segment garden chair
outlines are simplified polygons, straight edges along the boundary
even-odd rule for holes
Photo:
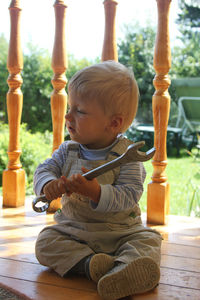
[[[178,101],[178,116],[176,126],[178,128],[182,128],[182,141],[188,148],[191,151],[192,147],[197,146],[198,142],[198,138],[200,131],[200,97],[180,97]]]
[[[136,140],[141,141],[139,140],[144,140],[146,144],[147,148],[149,148],[153,146],[154,140],[154,128],[153,124],[138,124],[134,126],[130,129],[130,136],[131,134],[131,130],[132,130],[133,133],[135,128],[136,133],[135,131]],[[171,146],[176,148],[176,151],[178,157],[180,154],[180,147],[182,136],[182,128],[177,127],[167,126],[167,151],[170,152],[170,150]]]

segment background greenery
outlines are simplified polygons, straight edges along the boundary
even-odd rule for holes
[[[170,214],[179,215],[190,215],[200,217],[200,188],[199,184],[200,180],[200,157],[194,148],[193,155],[188,156],[186,151],[182,151],[182,156],[178,158],[172,157],[168,157],[168,163],[166,168],[166,172],[170,186]],[[140,201],[140,206],[142,211],[146,211],[147,201],[147,185],[151,182],[151,178],[153,171],[153,167],[150,161],[144,163],[147,174],[144,186],[144,192]],[[193,193],[196,191],[196,194]]]
[[[52,90],[51,80],[53,76],[53,72],[51,66],[51,58],[48,52],[29,43],[27,54],[24,55],[24,67],[22,73],[23,82],[22,87],[24,102],[23,101],[22,123],[26,123],[30,132],[43,132],[52,130],[51,118],[50,101]],[[145,123],[152,123],[152,111],[151,106],[152,96],[154,92],[153,79],[155,75],[155,71],[153,67],[153,59],[156,30],[157,29],[150,24],[143,29],[138,23],[124,25],[124,38],[118,41],[118,47],[119,61],[133,70],[139,86],[140,94],[140,104],[136,120]],[[172,47],[172,65],[169,74],[171,78],[192,77],[200,76],[200,53],[199,49],[200,41],[200,35],[199,31],[200,23],[200,13],[199,0],[181,0],[179,3],[179,11],[177,21],[180,33],[178,39],[179,41],[178,46]],[[8,44],[4,36],[0,36],[0,121],[7,122],[6,95],[8,88],[6,81],[8,77],[7,66],[6,68]],[[68,81],[76,71],[95,62],[99,62],[99,57],[94,61],[90,61],[86,59],[78,60],[69,54],[69,65],[66,74]],[[175,90],[172,83],[169,89],[172,101],[171,106],[170,122],[174,121],[177,111],[175,108],[177,99],[175,94]]]
[[[41,162],[51,154],[52,137],[52,128],[50,104],[50,99],[52,91],[51,81],[53,74],[51,67],[51,58],[48,52],[29,43],[28,47],[29,51],[24,57],[24,67],[22,73],[23,82],[22,89],[24,101],[23,105],[21,135],[20,133],[22,154],[21,161],[26,172],[27,180],[27,194],[33,192],[32,187],[33,173],[39,163]],[[152,111],[151,104],[154,88],[152,83],[155,75],[155,71],[153,67],[153,58],[156,30],[151,24],[142,29],[139,24],[128,24],[124,26],[124,35],[123,39],[118,41],[118,47],[119,61],[133,70],[139,86],[140,92],[140,105],[136,118],[137,122],[152,123]],[[170,71],[170,78],[193,77],[200,76],[200,53],[199,49],[200,41],[200,13],[199,0],[179,0],[179,11],[177,22],[180,33],[178,46],[172,47],[172,65]],[[171,188],[171,213],[178,214],[185,214],[190,213],[195,207],[195,215],[199,214],[200,201],[199,184],[199,161],[190,155],[185,156],[185,152],[179,159],[173,157],[176,151],[173,151],[173,146],[170,145],[170,156],[167,171]],[[0,151],[0,187],[2,183],[2,171],[6,168],[7,162],[7,152],[9,135],[7,122],[6,95],[8,90],[8,86],[6,82],[8,77],[7,62],[8,43],[4,36],[0,36]],[[67,79],[70,80],[74,73],[86,66],[99,61],[99,57],[94,61],[90,61],[86,59],[78,60],[69,54],[69,65],[66,74]],[[174,121],[176,117],[176,97],[173,85],[170,85],[170,92],[172,101],[171,106],[171,110],[169,123]],[[147,175],[146,183],[150,182],[150,177],[152,173],[152,167],[150,162],[146,163],[148,177]],[[146,189],[141,201],[142,209],[146,210]],[[126,134],[130,136],[134,135],[132,128]]]
[[[33,180],[33,176],[34,172],[38,165],[51,155],[52,147],[52,133],[47,131],[43,133],[38,132],[33,134],[27,128],[26,124],[22,124],[20,130],[20,144],[22,152],[20,159],[24,169],[26,173],[26,194],[33,194],[33,186],[32,188]],[[0,123],[0,133],[1,131],[0,140],[0,186],[2,186],[2,172],[6,169],[8,161],[7,151],[8,147],[9,133],[8,125]]]

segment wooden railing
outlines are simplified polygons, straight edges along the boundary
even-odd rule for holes
[[[104,1],[105,19],[105,23],[104,38],[101,61],[109,60],[113,60],[118,61],[117,45],[116,40],[115,20],[116,14],[117,5],[117,1],[113,0],[106,0]]]
[[[55,35],[53,52],[52,57],[52,67],[54,74],[52,81],[52,83],[54,90],[51,96],[51,106],[53,129],[53,151],[55,151],[64,140],[64,136],[65,116],[67,104],[67,94],[65,90],[66,82],[67,84],[67,79],[65,74],[67,67],[67,58],[65,36],[65,16],[67,7],[63,0],[57,0],[54,5],[55,11]]]
[[[63,0],[56,0],[54,5],[55,11],[55,32],[54,45],[52,57],[52,67],[54,74],[52,81],[52,83],[54,90],[51,96],[51,109],[53,129],[53,153],[64,140],[65,115],[67,106],[67,94],[65,90],[67,79],[65,74],[67,67],[67,60],[65,30],[65,22],[66,10],[67,6]],[[55,211],[61,207],[61,203],[59,198],[51,202],[48,212],[52,212]]]
[[[171,58],[169,34],[169,11],[171,0],[157,0],[158,14],[158,20],[157,33],[154,56],[154,66],[156,73],[154,80],[154,85],[156,90],[153,96],[153,116],[155,132],[154,135],[154,144],[156,151],[152,162],[154,171],[152,177],[152,182],[148,184],[147,205],[147,219],[148,223],[163,224],[167,223],[167,217],[169,213],[169,185],[165,171],[167,163],[166,143],[168,119],[169,118],[170,102],[170,97],[168,92],[168,88],[170,84],[170,80],[168,74],[171,64]]]
[[[163,224],[167,222],[167,216],[169,212],[169,185],[165,171],[167,163],[166,144],[167,127],[170,103],[170,97],[168,93],[168,89],[170,82],[168,75],[170,64],[170,53],[168,25],[169,13],[170,4],[171,0],[157,0],[158,14],[158,26],[154,57],[154,66],[156,74],[154,81],[155,91],[153,98],[153,114],[155,131],[154,142],[156,149],[156,153],[152,162],[154,170],[152,177],[152,182],[148,184],[147,215],[148,222],[152,223]],[[20,45],[20,17],[21,11],[20,4],[20,0],[12,0],[10,5],[11,27],[10,41],[8,57],[8,69],[10,74],[8,80],[9,90],[7,96],[7,101],[10,137],[9,138],[8,154],[9,158],[8,169],[3,172],[3,206],[17,207],[24,204],[25,196],[25,173],[20,164],[20,156],[21,152],[19,142],[19,132],[22,108],[22,96],[21,89],[22,79],[20,73],[23,66],[22,53]],[[54,74],[52,81],[53,91],[51,98],[51,103],[53,130],[53,151],[58,148],[64,139],[64,118],[67,102],[67,95],[65,89],[67,81],[65,74],[67,67],[67,56],[65,44],[65,13],[67,7],[64,0],[56,0],[54,5],[55,11],[55,21],[56,19],[54,46],[52,58],[52,67]],[[102,61],[107,60],[118,60],[115,27],[115,18],[117,6],[117,1],[113,0],[104,0],[105,16],[105,30],[102,54]],[[54,208],[56,209],[60,205],[58,199]]]
[[[14,207],[20,206],[24,204],[25,196],[25,171],[21,168],[20,157],[21,153],[19,139],[20,124],[21,120],[22,108],[23,96],[21,90],[22,78],[20,73],[23,67],[23,61],[20,38],[20,24],[21,10],[20,5],[18,0],[12,1],[10,7],[9,6],[11,24],[10,39],[7,64],[9,75],[7,82],[9,86],[9,90],[7,94],[7,106],[9,126],[9,139],[8,156],[9,160],[8,165],[8,169],[3,172],[3,203],[5,206]]]

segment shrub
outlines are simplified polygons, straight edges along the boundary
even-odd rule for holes
[[[25,170],[26,176],[26,194],[33,194],[32,182],[33,184],[33,177],[36,167],[48,157],[51,155],[52,147],[52,132],[46,131],[43,133],[37,132],[33,134],[27,130],[27,124],[22,124],[20,128],[20,148],[22,149],[22,153],[20,157],[20,160],[22,164],[22,168]],[[2,184],[2,172],[6,169],[8,161],[7,150],[8,150],[9,134],[9,129],[7,124],[0,123],[0,133],[1,131],[0,140],[0,187]]]

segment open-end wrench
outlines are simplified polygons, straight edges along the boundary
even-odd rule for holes
[[[141,142],[137,142],[130,145],[128,147],[125,153],[113,160],[96,168],[85,173],[82,176],[89,180],[91,180],[96,177],[97,177],[106,172],[123,164],[134,161],[138,161],[143,162],[148,160],[152,158],[155,152],[155,148],[154,147],[149,150],[145,152],[138,151],[138,149],[144,146],[146,142],[142,141]],[[33,209],[37,212],[42,212],[46,211],[49,207],[52,200],[50,200],[46,199],[45,195],[41,195],[33,199],[32,205]],[[37,206],[35,205],[40,202],[46,203],[42,206]]]

